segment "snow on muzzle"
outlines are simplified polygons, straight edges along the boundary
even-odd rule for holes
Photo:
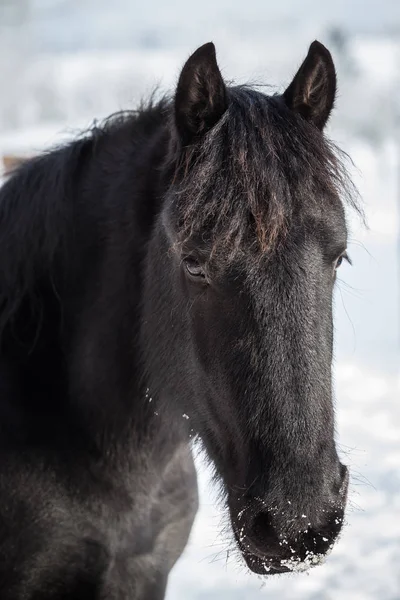
[[[295,502],[287,499],[278,505],[271,505],[261,498],[245,496],[238,498],[230,498],[229,503],[233,530],[237,543],[250,570],[259,574],[276,574],[288,572],[300,572],[322,563],[333,547],[343,524],[349,477],[347,467],[341,466],[341,482],[337,496],[321,502],[319,509],[308,507],[306,502]]]

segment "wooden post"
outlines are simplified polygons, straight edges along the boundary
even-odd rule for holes
[[[8,155],[3,155],[2,160],[5,174],[9,174],[10,173],[17,168],[25,161],[29,158],[29,157],[18,155],[6,154]]]

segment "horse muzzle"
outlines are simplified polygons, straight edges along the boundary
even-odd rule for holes
[[[338,491],[337,496],[321,503],[319,509],[311,506],[308,511],[304,503],[297,505],[286,498],[278,505],[270,506],[266,500],[248,496],[230,504],[231,519],[235,538],[249,569],[255,573],[269,575],[291,572],[300,572],[322,563],[333,547],[343,524],[349,477],[347,468],[341,465],[340,470],[341,483],[335,487]]]

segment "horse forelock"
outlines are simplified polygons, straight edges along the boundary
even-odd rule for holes
[[[236,87],[229,90],[229,107],[221,119],[204,137],[188,147],[179,150],[173,182],[174,205],[178,214],[178,235],[181,245],[194,236],[212,238],[212,252],[223,252],[231,257],[243,250],[243,244],[247,243],[260,255],[270,252],[288,235],[295,215],[303,215],[309,207],[323,212],[325,203],[344,201],[357,208],[356,193],[346,172],[344,156],[319,130],[288,109],[280,96],[267,96],[249,87]]]

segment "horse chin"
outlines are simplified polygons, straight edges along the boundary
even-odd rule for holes
[[[291,571],[289,567],[281,562],[281,557],[264,556],[256,552],[250,543],[248,543],[243,540],[235,533],[236,542],[244,560],[249,570],[258,575],[270,575],[287,573]]]
[[[243,557],[249,569],[254,573],[260,575],[269,575],[282,574],[291,572],[291,569],[285,565],[281,564],[279,560],[277,561],[270,561],[267,559],[263,559],[256,555],[244,552]]]
[[[288,573],[302,573],[307,571],[314,567],[324,563],[326,559],[327,555],[317,554],[311,554],[303,560],[292,556],[288,556],[277,558],[262,557],[241,548],[242,555],[247,566],[253,573],[260,575],[274,575]]]

